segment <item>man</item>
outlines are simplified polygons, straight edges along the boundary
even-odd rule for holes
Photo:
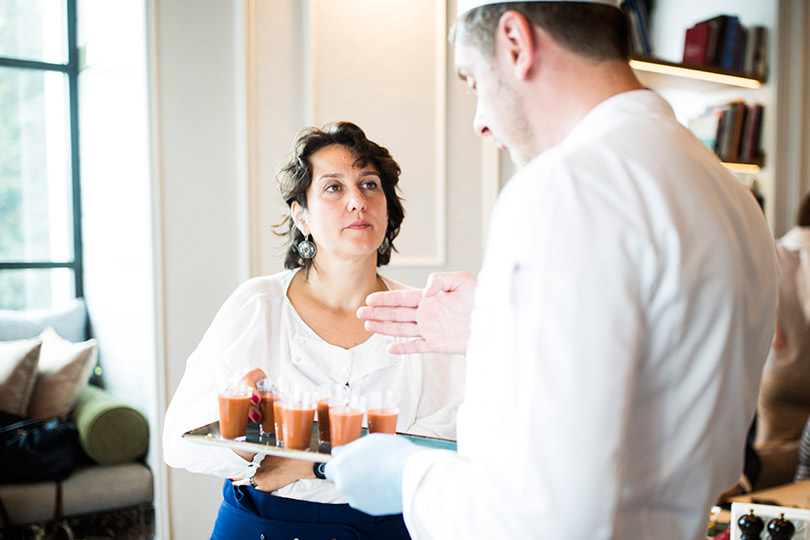
[[[338,451],[325,470],[356,508],[380,515],[402,510],[414,538],[698,539],[704,537],[709,508],[720,492],[736,481],[742,468],[744,440],[755,409],[760,374],[773,333],[776,304],[776,269],[772,235],[751,193],[722,166],[713,154],[677,122],[669,106],[653,92],[643,89],[628,66],[627,22],[615,1],[542,1],[504,4],[495,0],[462,0],[454,40],[457,71],[478,96],[474,130],[492,137],[522,167],[500,193],[491,221],[488,246],[477,284],[460,274],[433,275],[424,292],[372,295],[359,313],[371,330],[415,337],[409,349],[467,353],[467,395],[458,415],[458,453],[421,450],[395,436],[369,436]],[[467,343],[465,319],[475,293]]]

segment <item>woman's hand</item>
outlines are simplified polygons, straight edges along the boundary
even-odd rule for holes
[[[257,489],[266,492],[270,492],[275,491],[300,479],[315,478],[313,471],[313,466],[311,462],[267,455],[261,463],[253,478]]]

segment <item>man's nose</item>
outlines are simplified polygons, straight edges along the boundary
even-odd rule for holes
[[[480,136],[486,136],[491,133],[484,120],[479,107],[477,107],[473,122],[473,128],[475,133]]]

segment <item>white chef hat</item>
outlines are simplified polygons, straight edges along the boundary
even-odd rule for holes
[[[514,0],[457,0],[457,16],[459,17],[471,9],[486,5],[501,3]],[[581,2],[601,4],[619,7],[620,0],[523,0],[526,1],[576,1]]]

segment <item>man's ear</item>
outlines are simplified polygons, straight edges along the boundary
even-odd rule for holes
[[[296,226],[299,230],[305,237],[309,235],[309,230],[307,225],[305,221],[305,212],[302,206],[297,201],[293,200],[290,207],[291,217]]]
[[[526,19],[524,15],[516,11],[511,10],[505,12],[499,20],[496,38],[496,49],[501,58],[506,60],[518,79],[527,80],[535,60],[535,38],[533,25]]]

